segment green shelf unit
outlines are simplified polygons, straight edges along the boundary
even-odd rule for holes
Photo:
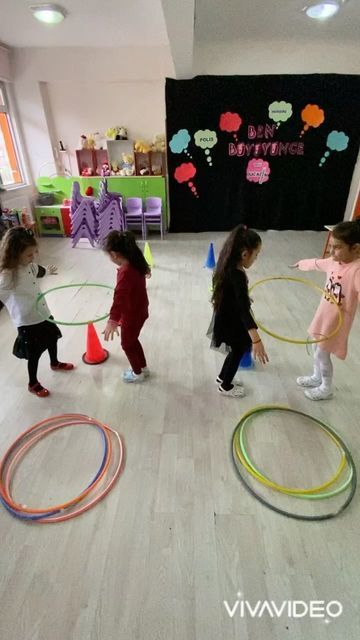
[[[61,212],[61,207],[58,205],[49,206],[35,207],[35,217],[38,231],[41,236],[49,236],[64,237],[65,235]]]
[[[167,224],[169,220],[167,207],[166,184],[166,179],[161,176],[147,176],[143,177],[139,176],[123,177],[107,177],[109,191],[121,193],[124,201],[129,197],[141,197],[144,201],[148,197],[160,197],[162,200],[162,205]],[[76,181],[80,184],[81,193],[85,195],[85,191],[88,186],[94,187],[94,196],[97,198],[101,177],[62,177],[58,176],[56,177],[40,177],[36,183],[40,192],[49,193],[53,193],[57,205],[62,204],[64,198],[71,198],[72,188],[73,183]]]

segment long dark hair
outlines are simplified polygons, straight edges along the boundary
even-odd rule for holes
[[[1,241],[0,248],[0,272],[6,269],[9,270],[16,270],[19,264],[20,257],[24,250],[25,250],[29,247],[37,247],[37,242],[31,231],[26,230],[24,227],[19,226],[17,227],[13,227],[7,230]]]
[[[261,244],[261,239],[258,233],[250,229],[243,225],[240,225],[234,228],[226,240],[221,250],[214,275],[213,284],[213,290],[212,303],[216,311],[219,308],[223,294],[224,283],[226,278],[230,272],[236,269],[238,264],[241,259],[241,255],[244,250],[252,251],[258,248]]]
[[[128,231],[122,232],[114,230],[109,233],[105,239],[103,245],[103,250],[108,253],[112,251],[119,254],[125,258],[137,271],[143,275],[150,273],[150,269],[140,249],[136,243],[135,237],[133,233]]]
[[[333,237],[343,242],[350,247],[356,244],[360,243],[360,220],[355,220],[353,221],[348,221],[337,224],[334,228],[332,232]]]

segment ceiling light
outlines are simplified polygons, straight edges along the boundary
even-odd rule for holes
[[[38,5],[33,5],[29,8],[32,12],[34,17],[41,22],[48,24],[57,24],[63,21],[67,14],[66,13],[65,9],[55,4],[40,4]]]
[[[342,5],[345,0],[325,0],[327,1],[315,3],[311,5],[304,7],[304,11],[308,17],[319,20],[325,20],[335,15],[339,11],[341,3]]]

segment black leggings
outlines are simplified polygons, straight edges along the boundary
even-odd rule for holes
[[[221,386],[225,390],[230,390],[232,387],[232,381],[237,371],[242,357],[247,349],[242,345],[233,345],[224,362],[220,373],[219,378],[223,381]]]
[[[29,385],[32,386],[36,385],[38,383],[37,374],[39,360],[43,352],[35,352],[30,355],[29,354],[28,363]],[[55,343],[49,347],[48,351],[50,358],[50,362],[52,366],[58,365],[57,350],[57,342],[53,342]]]

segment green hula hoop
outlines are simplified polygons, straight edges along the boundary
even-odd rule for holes
[[[345,455],[340,443],[318,420],[308,416],[313,421],[320,426],[323,431],[329,435],[342,454],[342,458],[338,469],[331,480],[326,483],[321,487],[316,487],[312,489],[300,490],[287,489],[286,487],[282,487],[273,482],[257,468],[250,458],[244,443],[244,435],[248,425],[257,413],[264,413],[268,410],[259,408],[259,411],[243,416],[242,422],[237,429],[234,437],[238,437],[238,441],[242,455],[250,468],[254,471],[255,476],[260,480],[259,476],[265,480],[265,485],[280,492],[300,499],[317,500],[332,498],[340,494],[347,489],[351,483],[353,472],[351,467],[349,473],[345,481],[335,489],[326,492],[325,489],[335,483],[341,476],[345,466],[342,463],[342,459],[345,462]],[[235,450],[237,453],[237,446]]]
[[[335,328],[329,335],[321,337],[318,339],[308,339],[306,340],[286,337],[279,334],[268,329],[255,318],[254,314],[252,314],[255,321],[259,328],[260,329],[270,336],[278,340],[292,344],[306,345],[311,344],[316,344],[328,340],[336,335],[341,329],[343,321],[342,311],[335,297],[316,284],[306,279],[296,277],[284,276],[270,276],[257,281],[249,288],[249,294],[251,294],[255,287],[267,282],[278,280],[282,280],[300,283],[304,284],[328,297],[335,306],[338,314],[338,320]]]
[[[37,299],[36,304],[36,309],[40,316],[44,319],[56,324],[68,326],[78,326],[87,325],[93,323],[99,322],[105,319],[110,315],[108,313],[98,318],[79,322],[67,322],[55,319],[51,319],[47,317],[42,314],[39,308],[40,301],[48,294],[59,290],[74,287],[98,287],[110,289],[113,291],[113,287],[108,285],[92,283],[82,283],[80,284],[71,284],[63,285],[56,287],[50,289],[40,294]]]
[[[357,485],[357,477],[356,468],[351,453],[346,444],[338,433],[328,424],[304,412],[281,405],[260,405],[247,412],[240,420],[233,433],[232,442],[232,457],[235,469],[242,483],[248,492],[264,506],[281,515],[301,521],[322,521],[334,518],[343,512],[350,504],[355,494]],[[350,491],[345,499],[344,503],[336,510],[319,515],[308,515],[290,512],[278,507],[266,499],[253,488],[249,483],[244,473],[247,465],[245,460],[245,468],[243,462],[238,455],[239,449],[238,432],[246,418],[254,414],[271,411],[286,411],[312,420],[316,423],[335,440],[345,455],[347,465],[350,470],[349,477],[343,485],[332,492],[327,492],[332,495],[319,494],[318,499],[332,497],[340,493],[350,486]],[[244,458],[243,454],[240,452],[241,457]]]

